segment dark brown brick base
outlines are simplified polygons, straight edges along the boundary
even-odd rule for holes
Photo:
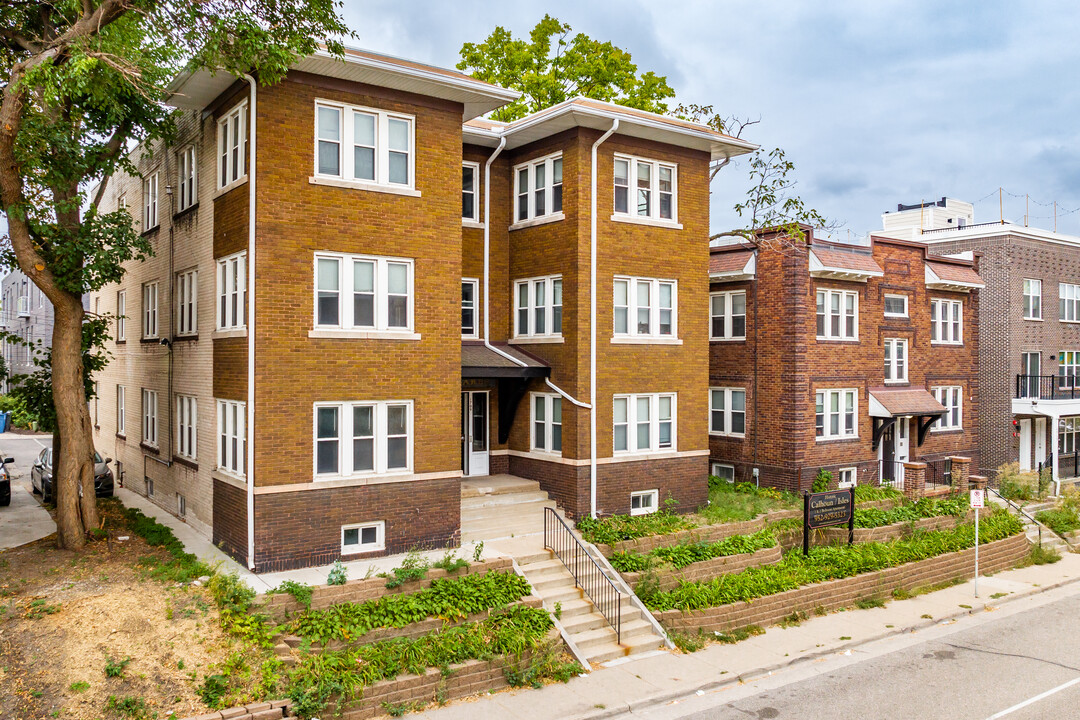
[[[213,485],[213,542],[227,554],[242,564],[246,563],[247,545],[247,530],[246,495],[245,490],[215,479]]]

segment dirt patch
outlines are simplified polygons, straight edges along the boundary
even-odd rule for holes
[[[256,661],[252,650],[221,630],[218,614],[209,592],[203,586],[150,579],[146,563],[149,558],[166,559],[168,554],[125,530],[118,512],[107,513],[110,540],[98,540],[79,553],[57,549],[54,536],[0,553],[0,718],[14,720],[49,718],[153,718],[182,717],[209,712],[196,691],[207,676],[239,656]],[[109,708],[110,698],[132,698],[123,709]]]

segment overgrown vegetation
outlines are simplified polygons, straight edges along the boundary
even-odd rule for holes
[[[695,652],[705,647],[708,642],[708,638],[705,634],[703,629],[698,628],[696,633],[675,631],[669,631],[668,635],[671,640],[680,651],[687,654]]]
[[[327,577],[327,585],[345,585],[347,578],[347,573],[346,569],[339,559],[335,561]]]
[[[142,538],[151,546],[163,547],[172,556],[172,560],[162,561],[154,556],[146,556],[139,559],[139,564],[149,576],[158,580],[185,583],[200,577],[213,575],[213,571],[210,566],[200,560],[194,555],[185,551],[183,544],[177,539],[170,528],[145,515],[138,508],[125,508],[123,512],[125,521],[131,532]],[[99,499],[99,505],[110,503],[120,504],[116,498]]]
[[[270,591],[270,593],[283,593],[291,595],[300,605],[306,609],[310,609],[312,600],[313,590],[311,587],[304,583],[291,580],[285,580],[276,588]]]
[[[871,502],[883,500],[902,500],[904,496],[902,492],[893,487],[889,486],[857,485],[855,488],[855,497],[856,503],[867,502]]]
[[[921,498],[914,502],[895,506],[886,510],[875,508],[855,508],[855,526],[859,528],[875,528],[902,522],[911,522],[930,517],[947,516],[962,517],[970,510],[968,494],[960,494],[946,498]]]
[[[1059,535],[1063,536],[1080,528],[1080,492],[1074,487],[1065,490],[1063,497],[1058,506],[1052,509],[1041,511],[1035,514],[1035,518]]]
[[[749,553],[775,546],[777,541],[770,531],[763,530],[751,535],[736,535],[710,543],[706,542],[690,543],[656,548],[647,553],[627,552],[617,552],[611,559],[612,566],[620,572],[642,572],[659,563],[680,569],[693,563],[720,557]]]
[[[392,569],[390,573],[381,573],[380,577],[387,577],[386,587],[390,589],[398,587],[406,583],[422,580],[432,565],[415,550],[411,550],[406,556],[401,565]]]
[[[1034,545],[1030,552],[1021,565],[1023,567],[1056,563],[1062,559],[1061,553],[1056,549],[1039,545]]]
[[[1018,463],[1008,463],[998,468],[998,492],[1006,499],[1020,503],[1032,501],[1046,497],[1051,483],[1051,474],[1049,468],[1044,468],[1042,473],[1035,471],[1021,472]]]
[[[458,558],[453,550],[448,550],[440,560],[432,563],[432,567],[441,569],[450,574],[454,574],[459,570],[464,569],[469,567],[469,562],[463,558]]]
[[[665,509],[649,514],[636,516],[624,515],[617,515],[596,519],[587,517],[577,522],[576,526],[586,540],[592,543],[611,544],[621,541],[656,535],[662,535],[697,527],[696,523],[684,516],[677,515]]]
[[[823,468],[820,468],[812,484],[812,492],[817,493],[828,491],[833,479],[833,474],[829,471]]]
[[[671,591],[654,591],[640,597],[652,609],[658,611],[677,609],[687,611],[751,600],[822,581],[854,576],[973,547],[975,542],[974,525],[965,524],[951,530],[919,532],[909,537],[882,543],[814,547],[806,557],[798,549],[788,552],[779,564],[751,568],[704,582],[685,582]],[[1024,528],[1018,519],[1003,510],[986,516],[980,523],[980,540],[984,543],[1002,539],[1021,532]]]
[[[799,497],[791,493],[773,488],[759,487],[751,483],[732,483],[712,475],[709,479],[709,503],[697,511],[707,524],[747,521],[772,510],[783,510],[796,509],[801,506]]]

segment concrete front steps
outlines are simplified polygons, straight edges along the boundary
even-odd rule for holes
[[[1035,514],[1041,510],[1054,508],[1055,503],[1051,502],[1031,504],[1023,507],[1024,513],[1018,513],[1012,506],[1005,502],[996,491],[988,493],[988,502],[1005,508],[1020,519],[1024,526],[1026,536],[1033,545],[1039,544],[1041,527],[1041,541],[1044,548],[1055,549],[1065,553],[1071,552],[1072,548],[1069,543],[1056,534],[1053,530],[1040,523],[1034,522],[1027,516],[1034,518]]]
[[[627,594],[622,597],[622,628],[621,643],[617,641],[616,631],[580,588],[576,587],[573,575],[549,549],[516,558],[519,568],[532,586],[533,594],[541,598],[546,609],[553,613],[561,609],[560,620],[568,638],[591,664],[595,664],[659,649],[664,645],[664,638],[657,634],[652,624],[632,602]]]
[[[555,502],[549,499],[548,494],[540,489],[538,482],[508,475],[496,475],[477,478],[464,478],[461,485],[461,542],[487,541],[543,534],[544,507],[555,507]]]

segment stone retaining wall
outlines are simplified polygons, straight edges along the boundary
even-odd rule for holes
[[[770,548],[762,549],[752,553],[746,553],[715,558],[690,564],[680,569],[667,566],[658,567],[654,572],[661,590],[670,590],[678,586],[681,581],[697,581],[708,580],[721,575],[739,572],[751,567],[778,563],[782,558],[781,546],[777,544]],[[644,573],[626,572],[621,575],[630,586],[636,587]]]
[[[295,717],[290,708],[290,700],[277,700],[270,702],[254,703],[249,705],[236,707],[201,715],[188,717],[183,720],[277,720]]]
[[[685,613],[679,610],[670,610],[655,614],[660,623],[669,630],[686,631],[727,632],[750,625],[769,626],[799,611],[811,615],[822,609],[828,611],[852,606],[860,599],[872,597],[884,598],[897,588],[911,590],[971,575],[974,570],[974,548],[921,561],[847,578],[818,583],[746,602],[740,602]],[[1011,537],[982,545],[980,549],[980,569],[985,575],[1011,568],[1028,554],[1030,546],[1023,533]]]
[[[904,521],[874,528],[854,528],[854,539],[855,543],[874,542],[883,542],[909,536],[915,531],[950,530],[961,524],[974,521],[974,511],[970,509],[966,515],[959,517],[948,515],[928,517],[911,522]],[[820,530],[820,535],[816,535],[813,539],[816,543],[846,542],[848,538],[848,530],[846,526],[835,526]]]

